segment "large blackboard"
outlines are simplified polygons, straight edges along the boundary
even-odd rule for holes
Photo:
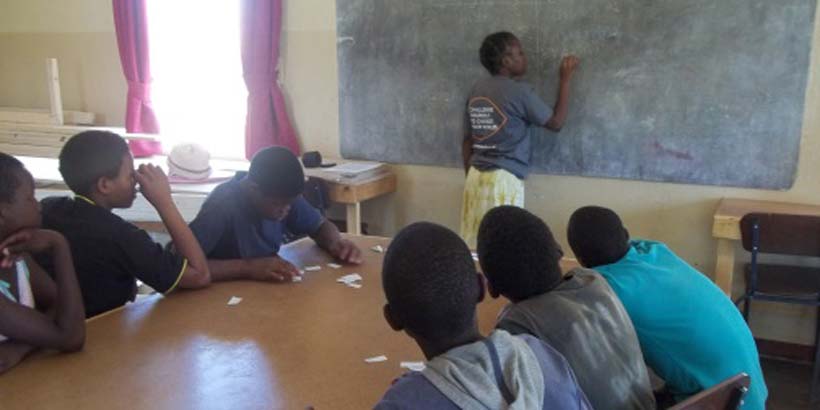
[[[467,93],[472,84],[485,73],[478,60],[478,49],[485,34],[506,29],[519,35],[530,60],[528,79],[550,105],[555,101],[560,56],[571,53],[581,57],[581,67],[573,82],[570,116],[564,129],[558,134],[541,129],[533,131],[533,166],[534,172],[775,189],[787,189],[793,184],[798,158],[816,0],[460,0],[337,0],[337,27],[341,148],[344,157],[402,163],[460,166],[463,112]]]

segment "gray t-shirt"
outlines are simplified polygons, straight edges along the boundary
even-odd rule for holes
[[[543,342],[529,335],[519,335],[529,346],[537,358],[544,377],[544,398],[543,409],[580,410],[593,410],[579,386],[566,360],[555,350]],[[419,372],[410,372],[397,379],[384,396],[375,406],[375,410],[408,410],[412,409],[437,410],[459,410],[458,406],[451,401],[426,378]]]
[[[471,165],[482,171],[501,168],[512,173],[523,180],[529,173],[529,165],[531,154],[530,139],[531,127],[544,125],[552,115],[552,111],[535,92],[532,85],[503,76],[494,76],[479,80],[472,88],[465,111],[465,128],[467,135],[473,142],[473,154],[471,160]]]
[[[648,374],[634,327],[625,309],[604,278],[595,271],[578,268],[568,273],[561,284],[553,290],[518,303],[509,305],[500,313],[497,327],[515,334],[531,334],[544,341],[564,355],[575,373],[579,384],[596,410],[655,409],[655,401]]]

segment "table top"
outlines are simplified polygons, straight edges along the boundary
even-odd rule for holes
[[[299,266],[322,265],[321,271],[307,273],[302,283],[274,284],[241,281],[214,284],[208,289],[197,291],[178,291],[168,297],[155,295],[88,321],[85,351],[74,354],[39,353],[0,378],[0,408],[54,408],[87,409],[130,408],[175,409],[225,408],[350,409],[371,408],[397,377],[406,371],[400,368],[400,361],[422,361],[424,356],[410,337],[391,330],[382,317],[384,298],[379,277],[383,254],[369,250],[373,245],[388,245],[388,238],[350,237],[363,248],[364,264],[334,270],[326,265],[332,260],[309,239],[284,246],[281,255]],[[505,300],[488,298],[478,306],[481,331],[489,332]],[[354,272],[361,274],[363,287],[357,290],[336,282],[337,277]],[[386,354],[387,362],[368,364],[363,359]],[[226,305],[233,296],[243,298],[239,305]],[[572,261],[562,264],[569,269]]]
[[[717,238],[740,240],[741,236],[739,224],[741,219],[747,214],[756,212],[801,215],[820,216],[820,205],[781,202],[732,198],[722,198],[714,215],[713,232],[713,236]]]

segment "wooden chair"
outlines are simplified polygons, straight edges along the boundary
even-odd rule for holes
[[[758,213],[745,215],[741,221],[742,246],[751,253],[751,262],[745,268],[746,290],[743,296],[737,300],[735,304],[743,303],[743,315],[747,321],[752,300],[799,304],[820,307],[820,268],[794,265],[759,263],[759,254],[770,254],[812,257],[820,257],[820,217],[810,216]],[[818,314],[815,342],[815,355],[810,397],[812,403],[817,399],[817,384],[820,377],[820,308]]]
[[[748,375],[743,372],[730,378],[679,403],[674,406],[669,408],[669,410],[737,410],[742,403],[743,397],[748,390],[750,383],[750,379]]]

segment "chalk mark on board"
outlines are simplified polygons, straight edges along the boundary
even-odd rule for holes
[[[655,141],[652,146],[659,154],[670,156],[677,159],[684,160],[692,161],[694,159],[690,153],[688,152],[679,151],[670,149],[663,146],[657,141]]]

